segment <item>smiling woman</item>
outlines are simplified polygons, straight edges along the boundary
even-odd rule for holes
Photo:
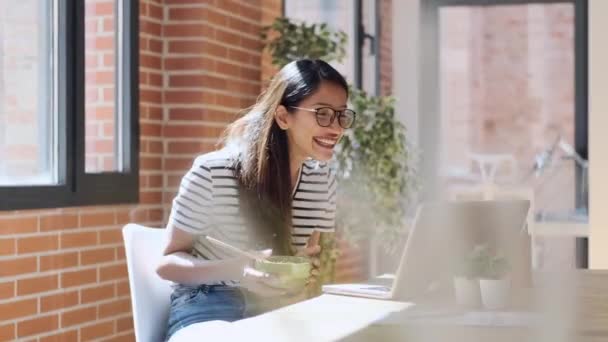
[[[307,59],[290,62],[280,70],[254,106],[228,128],[222,149],[198,157],[182,181],[179,192],[174,201],[167,229],[168,237],[164,252],[165,256],[157,270],[160,276],[175,283],[167,336],[167,340],[178,330],[194,323],[213,320],[233,321],[259,312],[265,308],[277,307],[273,303],[289,303],[303,297],[306,288],[286,286],[277,275],[250,269],[246,260],[209,243],[205,235],[224,241],[240,249],[261,251],[271,249],[274,256],[297,255],[312,258],[312,269],[306,283],[313,285],[318,274],[319,232],[333,232],[335,224],[336,188],[335,174],[326,163],[333,157],[333,150],[347,128],[351,127],[355,118],[354,111],[347,109],[348,87],[341,74],[324,61]]]

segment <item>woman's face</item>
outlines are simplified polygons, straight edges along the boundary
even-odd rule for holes
[[[277,122],[282,129],[285,129],[288,137],[290,157],[302,161],[309,157],[321,161],[327,161],[332,158],[334,148],[344,133],[344,129],[339,125],[337,116],[329,127],[322,127],[317,123],[316,112],[291,108],[290,113],[286,113],[286,109],[281,106],[277,113]],[[346,109],[347,101],[347,93],[342,87],[334,83],[323,81],[317,91],[301,102],[298,107],[312,110],[324,107],[330,107],[336,110],[341,110]]]

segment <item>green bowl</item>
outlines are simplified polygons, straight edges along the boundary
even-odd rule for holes
[[[312,265],[310,259],[306,257],[292,256],[271,256],[263,260],[256,261],[255,268],[261,271],[278,276],[281,286],[287,288],[295,288],[305,286],[307,280],[310,275]]]

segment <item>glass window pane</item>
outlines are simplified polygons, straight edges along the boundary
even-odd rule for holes
[[[345,57],[342,63],[331,62],[331,64],[346,77],[349,84],[354,84],[355,68],[354,53],[355,49],[354,34],[354,26],[355,2],[351,0],[310,0],[306,1],[296,0],[285,0],[285,16],[289,18],[308,23],[326,23],[331,29],[344,31],[348,37]]]
[[[377,20],[376,9],[376,0],[362,0],[362,19],[365,32],[369,37],[363,40],[362,50],[362,76],[362,89],[371,94],[375,94],[377,89],[377,62],[378,51],[375,51],[379,44],[368,38],[373,36],[373,40],[379,37],[376,31]]]
[[[513,155],[516,166],[503,168],[496,176],[519,184],[528,180],[538,154],[551,147],[559,136],[569,144],[574,145],[574,5],[566,3],[550,4],[510,5],[479,7],[469,6],[440,8],[440,65],[442,138],[442,169],[447,177],[456,180],[477,176],[470,153]],[[550,179],[541,179],[548,185],[537,183],[536,204],[552,210],[570,209],[574,204],[574,169],[567,167]]]
[[[57,170],[57,160],[56,127],[57,120],[54,97],[55,63],[55,24],[52,5],[53,1],[22,0],[18,1],[0,1],[0,186],[56,184],[58,179]]]
[[[85,0],[85,7],[85,158],[85,172],[90,173],[110,172],[119,170],[117,154],[117,108],[116,103],[117,81],[117,73],[116,60],[117,48],[115,22],[117,13],[114,0]]]

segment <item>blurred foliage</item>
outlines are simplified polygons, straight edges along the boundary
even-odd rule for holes
[[[326,61],[342,61],[345,55],[345,49],[347,41],[347,34],[341,31],[337,32],[330,30],[326,24],[308,24],[304,22],[297,23],[293,22],[287,18],[279,17],[269,26],[263,27],[261,35],[272,57],[272,63],[276,66],[281,67],[296,59],[308,58],[311,59],[322,59]]]

